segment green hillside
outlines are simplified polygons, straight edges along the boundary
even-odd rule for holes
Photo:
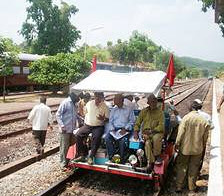
[[[185,63],[185,65],[191,67],[195,67],[199,69],[206,69],[212,71],[213,71],[218,68],[222,66],[224,66],[224,61],[223,63],[211,61],[206,61],[201,59],[188,57],[179,57],[181,61]]]

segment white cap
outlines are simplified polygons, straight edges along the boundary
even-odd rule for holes
[[[196,99],[193,101],[199,104],[202,105],[202,101],[199,99]]]

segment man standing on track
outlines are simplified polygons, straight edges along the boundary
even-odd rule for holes
[[[49,126],[52,123],[52,117],[51,110],[46,104],[46,97],[42,96],[41,98],[40,96],[40,104],[33,107],[33,108],[29,114],[28,118],[30,123],[32,123],[32,128],[33,132],[32,133],[34,137],[36,148],[37,153],[42,155],[44,152],[44,147],[47,129],[48,127],[48,125],[51,130],[53,128],[50,126]]]
[[[205,149],[209,131],[211,129],[211,125],[199,112],[195,110],[195,106],[196,102],[193,102],[191,106],[192,111],[186,115],[184,117],[181,122],[179,126],[178,134],[176,139],[175,150],[178,152],[176,170],[177,168],[176,185],[176,191],[181,192],[184,182],[185,177],[187,177],[189,191],[193,194],[196,190],[196,181],[198,174],[198,172],[203,154],[203,150]]]
[[[61,169],[66,169],[68,162],[67,158],[66,158],[69,147],[71,145],[76,142],[75,141],[75,140],[73,132],[76,128],[77,122],[77,106],[76,106],[79,100],[79,98],[76,94],[72,93],[60,104],[60,105],[56,114],[57,121],[59,125],[61,130],[60,137],[60,165]]]

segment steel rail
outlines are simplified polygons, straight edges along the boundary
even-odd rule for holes
[[[60,180],[56,182],[46,189],[42,191],[37,194],[34,195],[36,196],[55,196],[59,194],[65,190],[67,184],[73,182],[73,181],[78,179],[80,175],[85,175],[86,171],[81,169],[76,169],[76,170],[68,174],[69,175]]]
[[[57,145],[50,148],[46,149],[43,155],[34,154],[34,155],[27,156],[19,160],[9,163],[5,165],[0,168],[0,178],[2,178],[17,171],[26,167],[40,160],[58,152],[59,150],[59,146]]]

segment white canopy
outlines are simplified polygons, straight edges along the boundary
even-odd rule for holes
[[[161,71],[145,72],[118,73],[106,70],[97,70],[90,75],[86,78],[71,88],[76,91],[110,92],[123,93],[128,93],[132,94],[137,93],[154,93],[156,97],[157,96],[163,84],[166,73]]]

